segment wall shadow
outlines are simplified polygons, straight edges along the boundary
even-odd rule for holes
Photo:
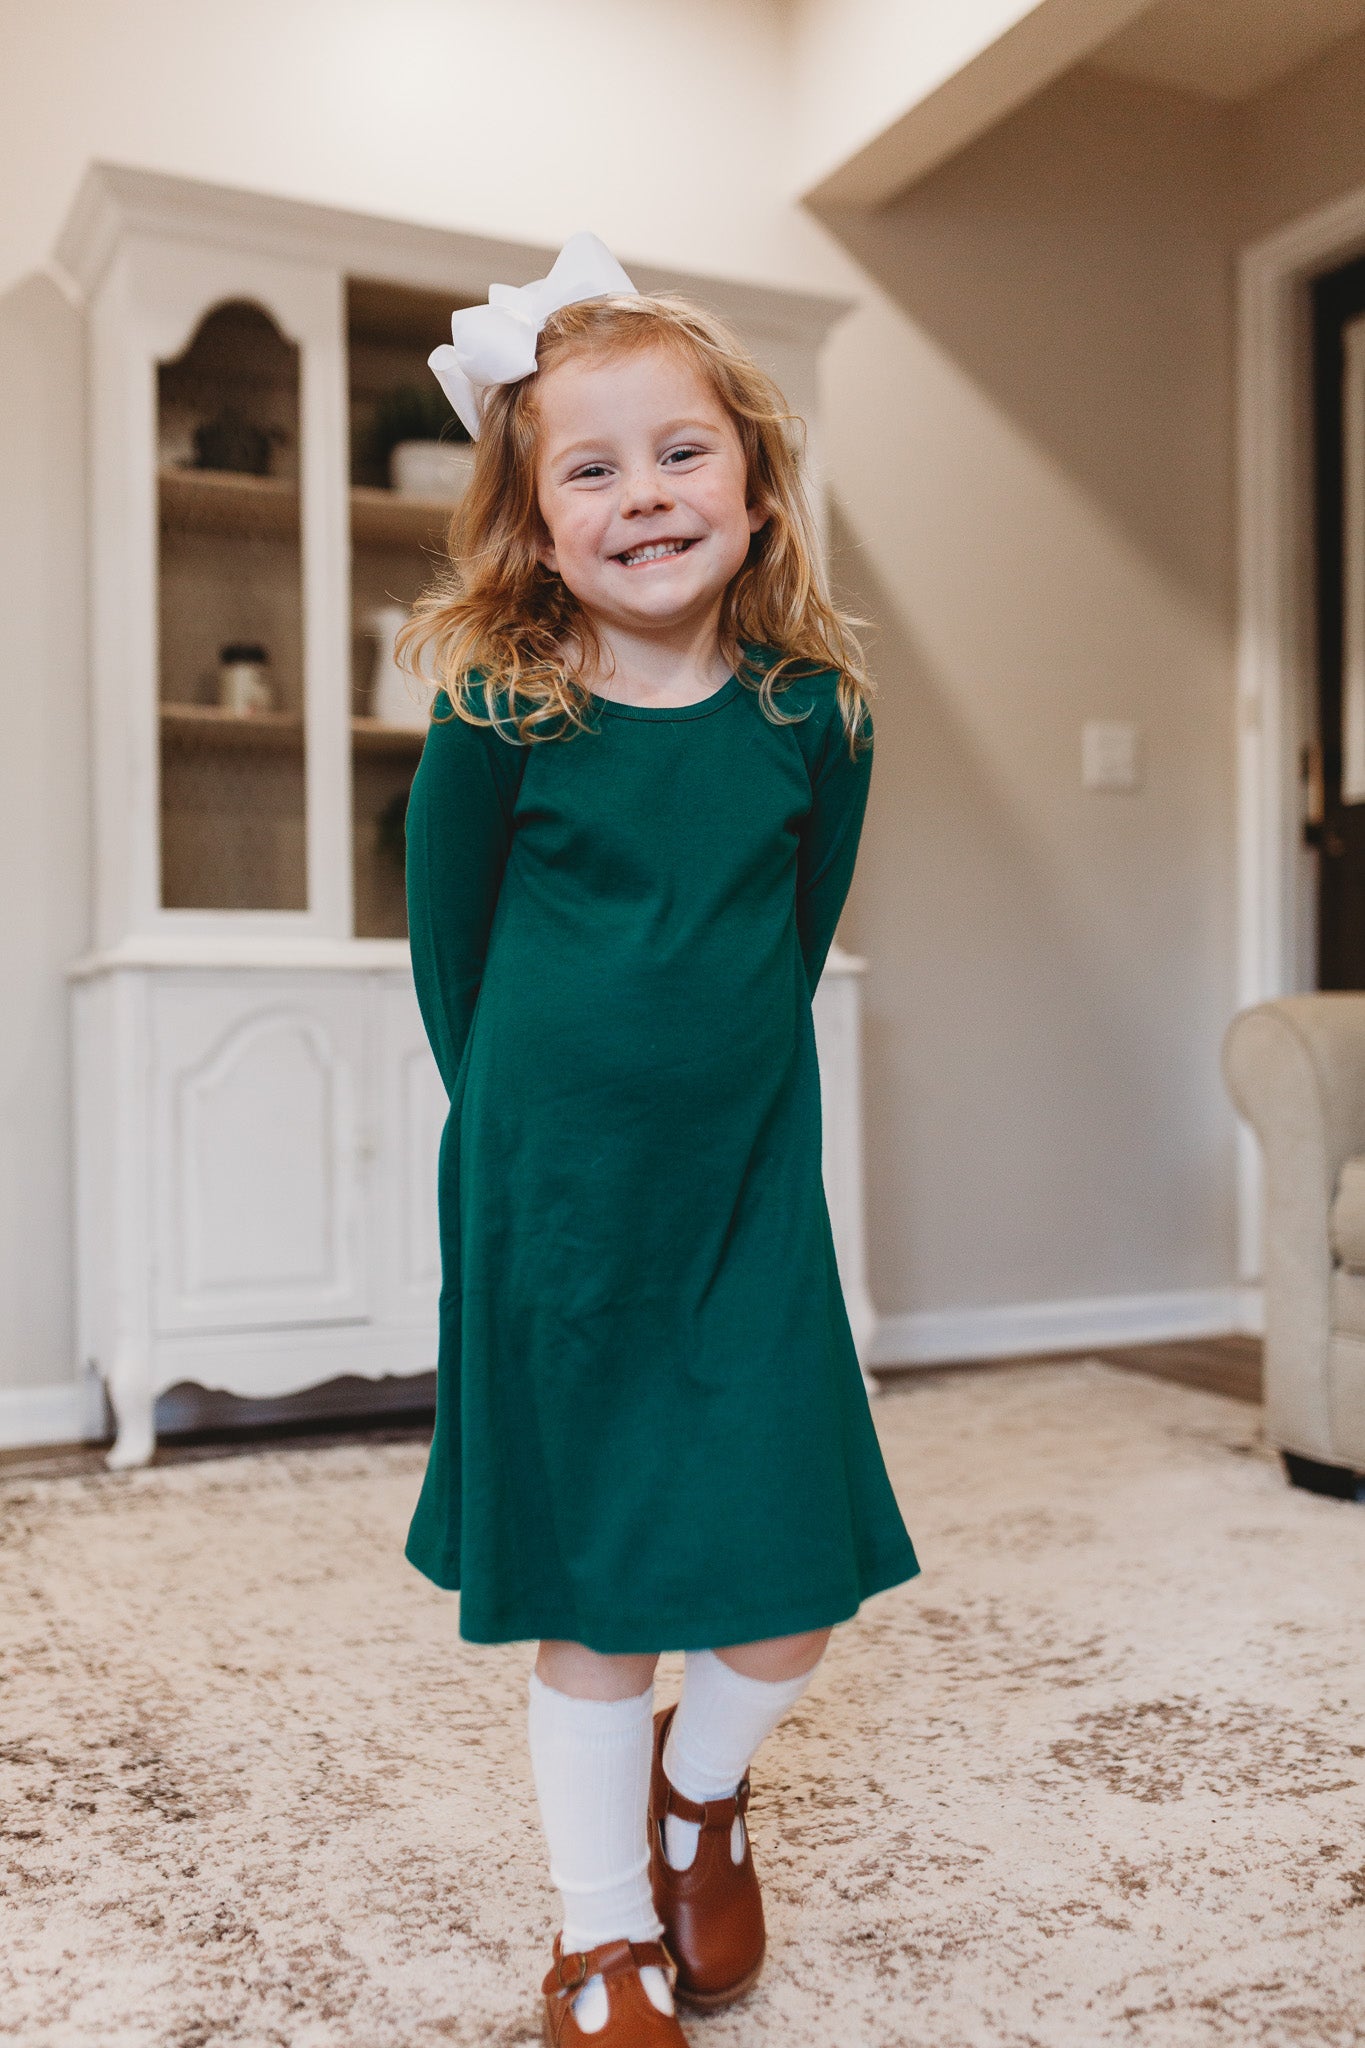
[[[874,212],[816,208],[817,217],[888,298],[1157,565],[1207,602],[1231,603],[1233,496],[1233,119],[1226,107],[1082,70],[1068,75],[896,201]]]

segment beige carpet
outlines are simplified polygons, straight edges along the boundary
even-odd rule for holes
[[[920,1580],[875,1599],[841,1632],[812,1690],[760,1758],[752,1823],[772,1931],[766,1976],[745,2006],[690,2027],[695,2044],[857,2048],[1195,2048],[1195,2044],[1359,2044],[1365,2027],[1365,1508],[1292,1494],[1256,1439],[1254,1410],[1094,1364],[1062,1364],[903,1383],[877,1405],[886,1451],[926,1568]],[[206,2048],[219,2043],[308,2048],[509,2047],[538,2038],[537,1988],[553,1923],[523,1745],[525,1646],[483,1651],[458,1642],[454,1602],[424,1584],[399,1554],[423,1459],[415,1447],[287,1451],[115,1477],[9,1480],[0,1497],[0,2038],[32,2048]]]

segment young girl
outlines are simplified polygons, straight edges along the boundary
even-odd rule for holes
[[[810,1004],[852,876],[872,762],[869,689],[849,626],[826,596],[799,472],[797,423],[771,381],[723,324],[681,298],[640,295],[595,237],[577,236],[544,281],[459,314],[431,365],[478,443],[473,481],[451,532],[451,570],[408,623],[403,653],[443,677],[408,809],[408,898],[417,995],[451,1103],[438,1173],[443,1270],[436,1428],[406,1556],[441,1587],[461,1589],[460,1634],[472,1642],[540,1641],[528,1701],[531,1762],[564,1922],[542,1990],[553,2048],[679,2048],[675,2000],[712,2010],[743,1994],[764,1960],[763,1909],[744,1819],[750,1757],[807,1684],[835,1624],[918,1567],[879,1453],[840,1288],[821,1175],[820,1090]],[[687,1653],[678,1707],[653,1715],[653,1671],[661,1650]]]

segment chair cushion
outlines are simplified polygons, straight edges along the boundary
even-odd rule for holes
[[[1330,1214],[1329,1232],[1332,1251],[1339,1264],[1353,1273],[1365,1273],[1365,1155],[1346,1160],[1341,1170]]]
[[[1365,1276],[1338,1267],[1330,1276],[1330,1319],[1333,1338],[1351,1339],[1358,1343],[1365,1343]]]

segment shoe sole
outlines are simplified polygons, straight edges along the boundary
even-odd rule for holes
[[[747,1975],[736,1984],[720,1992],[695,1992],[685,1989],[680,1981],[674,1985],[674,1996],[677,2003],[701,2012],[714,2012],[729,2006],[744,1997],[753,1986],[762,1972],[765,1958],[761,1955],[759,1961]]]

